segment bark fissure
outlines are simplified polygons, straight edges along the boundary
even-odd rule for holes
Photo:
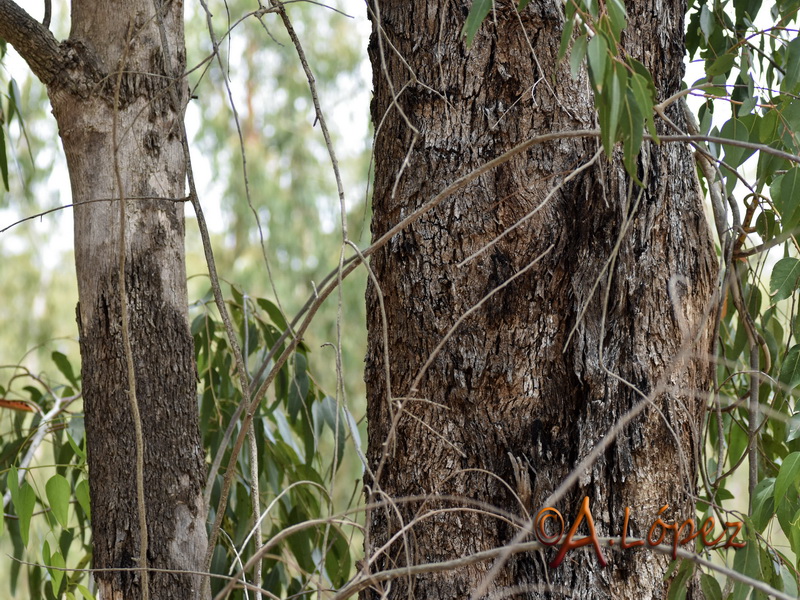
[[[0,34],[17,47],[37,75],[46,83],[66,155],[75,207],[75,251],[80,303],[78,308],[95,567],[102,569],[141,567],[134,472],[136,446],[127,391],[125,357],[122,341],[119,286],[120,232],[119,186],[114,174],[116,160],[127,203],[124,235],[126,300],[137,397],[144,436],[144,482],[149,544],[146,564],[153,568],[200,571],[207,544],[204,507],[205,463],[197,420],[194,350],[189,328],[184,251],[183,205],[173,200],[185,197],[186,166],[180,126],[188,93],[166,70],[170,63],[178,74],[185,70],[182,1],[174,0],[162,8],[160,31],[149,0],[115,3],[73,0],[71,37],[59,44],[48,31],[7,0],[0,0]],[[152,572],[149,587],[152,598],[193,598],[202,585],[196,576]],[[95,574],[101,598],[141,598],[141,574],[121,571]],[[169,37],[170,61],[164,60],[161,33]],[[16,39],[26,31],[29,39]]]
[[[701,403],[696,396],[708,388],[710,373],[705,362],[711,324],[706,305],[717,272],[690,155],[685,147],[647,144],[639,165],[649,185],[641,192],[626,176],[620,162],[601,159],[542,203],[550,190],[597,152],[598,140],[566,139],[536,146],[481,177],[402,232],[372,257],[372,265],[385,300],[393,391],[406,397],[421,366],[458,317],[554,245],[538,265],[493,296],[489,303],[462,323],[422,378],[417,396],[434,402],[406,402],[406,416],[393,432],[383,376],[383,348],[375,286],[371,282],[367,294],[370,328],[367,368],[370,467],[387,462],[380,479],[367,484],[397,498],[422,494],[460,495],[523,517],[517,498],[498,479],[519,487],[520,460],[530,481],[528,512],[535,513],[571,471],[643,396],[656,393],[652,403],[579,479],[579,484],[556,507],[571,520],[583,495],[589,495],[599,535],[619,535],[625,507],[631,505],[634,534],[667,503],[683,518],[690,517]],[[468,50],[460,38],[468,3],[381,1],[379,11],[386,40],[382,58],[375,32],[370,48],[374,69],[373,123],[386,118],[375,140],[376,168],[372,232],[375,239],[455,179],[524,140],[549,131],[595,128],[596,123],[585,73],[572,80],[567,66],[555,64],[562,19],[557,2],[532,3],[518,16],[510,3],[499,2]],[[591,553],[575,552],[558,570],[550,571],[541,556],[514,555],[489,590],[517,589],[520,597],[540,597],[547,582],[580,598],[663,597],[666,558],[631,551],[616,556],[608,569],[600,569]],[[378,559],[372,570],[463,556],[512,541],[519,529],[496,517],[447,512],[422,520],[407,537],[411,557],[399,543]],[[672,30],[648,20],[649,4],[627,6],[632,18],[624,44],[649,67],[659,66],[656,83],[663,98],[677,90],[681,77],[683,4],[675,1],[659,8]],[[390,598],[464,598],[475,589],[492,565],[476,564],[457,571],[392,582]],[[434,500],[369,514],[370,554],[402,524],[444,505]],[[471,260],[458,265],[537,207],[536,215]],[[421,134],[398,181],[399,166],[406,160],[411,133],[392,100]],[[414,84],[407,66],[387,49],[394,46],[422,84]],[[391,93],[409,83],[408,91],[393,100]]]

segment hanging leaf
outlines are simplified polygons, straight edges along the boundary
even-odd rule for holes
[[[588,43],[587,53],[589,68],[589,72],[594,88],[597,93],[601,94],[603,90],[603,85],[606,74],[606,69],[608,62],[608,46],[604,37],[598,34],[593,36]]]
[[[59,524],[64,528],[68,528],[68,517],[71,494],[71,487],[68,481],[63,476],[56,474],[47,481],[45,488],[47,498],[52,512]]]
[[[9,192],[8,165],[6,147],[6,138],[5,136],[4,127],[0,126],[0,173],[2,176],[3,185],[5,190]]]
[[[16,512],[18,517],[21,537],[23,545],[27,546],[29,537],[30,521],[33,513],[36,500],[36,495],[32,487],[25,481],[19,490],[18,497],[18,501],[15,505]]]
[[[634,97],[637,105],[647,125],[648,131],[658,144],[658,138],[654,120],[653,98],[649,91],[646,80],[638,73],[634,73],[630,78],[630,90]]]
[[[800,167],[794,167],[784,174],[776,178],[770,188],[771,197],[781,217],[782,230],[790,230],[795,228],[800,222]]]
[[[760,554],[758,545],[752,537],[748,535],[746,547],[740,549],[735,553],[733,566],[735,570],[753,579],[761,579],[761,575]],[[744,600],[749,597],[752,591],[751,587],[747,584],[738,581],[734,583],[733,595],[729,597],[735,600]]]
[[[75,495],[79,504],[87,518],[91,518],[90,502],[88,481],[84,478],[75,486]]]
[[[637,172],[637,161],[643,138],[644,118],[634,95],[629,89],[625,99],[620,126],[623,138],[623,160],[626,170],[633,180],[639,185],[643,185],[639,180]]]
[[[787,493],[797,494],[798,481],[800,483],[800,452],[793,452],[786,457],[781,465],[778,476],[775,480],[774,495],[774,500],[775,510],[777,510],[779,503],[783,501],[784,497]]]
[[[467,47],[470,47],[478,30],[491,9],[493,0],[473,0],[471,7],[462,32],[462,36],[466,38]]]
[[[775,478],[768,478],[759,482],[755,489],[752,512],[751,517],[753,525],[757,531],[762,532],[768,524],[774,513],[773,505],[773,501],[775,489]]]
[[[54,351],[50,356],[58,369],[67,379],[71,384],[77,387],[78,385],[78,380],[68,359],[62,352]]]
[[[562,33],[557,61],[560,62],[565,56],[571,40],[574,29],[574,19],[568,18],[565,23]]]
[[[607,8],[612,31],[614,39],[617,44],[620,42],[620,35],[627,25],[627,14],[624,3],[620,0],[607,0]]]
[[[773,268],[772,274],[770,280],[770,291],[773,296],[774,301],[780,301],[790,297],[795,290],[800,286],[800,260],[792,257],[787,257],[778,261]]]
[[[783,81],[781,83],[781,90],[788,93],[796,93],[798,84],[800,81],[800,37],[796,37],[787,44],[785,51],[785,73]]]
[[[576,79],[580,73],[581,68],[586,54],[587,44],[587,36],[584,34],[575,40],[570,58],[570,70],[572,78]]]

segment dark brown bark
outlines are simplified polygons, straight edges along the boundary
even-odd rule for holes
[[[433,512],[460,505],[453,501],[402,502],[406,497],[444,495],[461,497],[519,519],[532,515],[615,423],[648,394],[654,400],[556,505],[570,525],[584,496],[588,496],[599,536],[620,536],[626,505],[632,508],[628,535],[644,537],[662,505],[671,505],[665,521],[694,516],[692,499],[704,394],[709,389],[710,303],[717,268],[689,150],[681,145],[646,145],[638,174],[649,182],[642,193],[625,174],[619,161],[601,160],[541,205],[547,193],[598,151],[597,139],[571,139],[535,146],[480,178],[396,236],[371,262],[379,285],[370,284],[367,295],[369,336],[367,371],[370,468],[378,481],[367,481],[373,502],[392,497],[399,506],[369,512],[366,553],[371,557],[402,525],[420,521],[376,560],[371,570],[453,559],[510,542],[519,531],[505,518],[472,511]],[[470,48],[459,38],[470,2],[386,0],[370,3],[374,28],[370,51],[374,71],[375,177],[372,232],[377,237],[459,177],[538,133],[597,127],[586,73],[573,81],[567,65],[555,63],[564,16],[560,1],[532,2],[519,16],[510,2],[498,2]],[[662,580],[669,560],[650,551],[605,551],[610,565],[601,569],[593,552],[572,551],[556,570],[546,566],[556,551],[513,556],[488,590],[520,597],[544,597],[547,584],[573,598],[662,598],[668,586]],[[682,76],[684,2],[626,2],[631,21],[622,43],[652,71],[662,100],[678,90]],[[484,562],[455,571],[393,581],[388,598],[467,598],[493,564]],[[463,313],[539,256],[539,262],[464,321],[433,362],[415,394],[410,385],[432,351]],[[400,404],[389,400],[384,373],[384,334],[389,354],[392,398],[412,397],[392,433],[392,420]],[[539,206],[534,217],[463,267],[456,265]],[[383,295],[389,331],[382,332],[378,288]],[[515,477],[513,463],[522,464],[523,477]]]
[[[148,567],[200,571],[207,542],[202,494],[205,478],[204,458],[198,428],[193,344],[188,325],[184,246],[183,203],[186,167],[181,137],[187,85],[178,77],[185,68],[182,1],[165,2],[162,19],[155,18],[152,0],[131,0],[124,2],[73,0],[71,37],[57,46],[48,32],[11,3],[1,1],[0,29],[20,19],[33,34],[19,41],[21,53],[47,85],[67,160],[75,209],[75,250],[80,303],[78,313],[92,511],[94,566],[99,569],[142,567],[135,478],[136,447],[121,329],[121,308],[119,288],[120,196],[128,198],[125,227],[126,281],[130,336],[144,439],[144,485],[149,538]],[[95,573],[101,598],[141,598],[141,574],[132,571]],[[192,598],[202,582],[189,575],[151,573],[150,598]],[[116,170],[120,173],[123,190],[117,185]]]

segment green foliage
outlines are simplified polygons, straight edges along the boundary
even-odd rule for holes
[[[471,8],[466,20],[462,33],[466,40],[467,46],[471,45],[480,26],[492,8],[493,4],[493,0],[473,0]],[[524,6],[521,1],[520,6]]]
[[[253,421],[258,444],[260,505],[269,507],[262,513],[264,538],[272,539],[287,528],[333,515],[337,505],[333,485],[346,450],[345,445],[353,432],[358,435],[353,416],[317,386],[309,369],[309,348],[301,342],[291,360],[279,370],[270,398],[260,404]],[[340,586],[351,576],[353,528],[345,528],[339,523],[328,522],[299,529],[269,550],[269,558],[263,561],[265,588],[279,596],[315,589],[321,576],[327,586]],[[216,452],[223,452],[223,465],[228,461],[230,449],[221,447],[225,432],[242,398],[229,344],[209,294],[205,299],[195,305],[199,312],[192,323],[201,388],[200,401],[201,429],[211,462]],[[275,346],[287,324],[278,307],[266,298],[253,298],[232,286],[228,306],[251,373],[255,373],[271,351],[277,356],[286,349],[285,342]],[[228,501],[223,526],[226,533],[215,550],[212,572],[228,574],[232,566],[248,560],[253,554],[252,504],[250,479],[251,465],[245,452],[236,464],[239,470]],[[211,497],[212,519],[222,485],[222,474],[217,474]],[[214,580],[211,587],[220,589],[224,581]]]
[[[21,575],[27,583],[27,597],[51,599],[75,593],[86,573],[64,571],[64,567],[83,568],[88,565],[91,555],[89,532],[85,444],[82,433],[82,418],[73,412],[80,396],[80,379],[74,376],[73,366],[63,353],[52,352],[53,365],[47,370],[59,375],[55,378],[32,374],[21,367],[13,367],[0,388],[0,394],[5,400],[17,403],[0,409],[0,491],[9,498],[3,520],[6,536],[11,542],[14,562],[2,584],[7,590],[0,593],[4,595],[20,593]],[[69,382],[61,381],[62,373],[70,373]],[[22,566],[22,560],[38,564]],[[73,503],[76,494],[82,499],[77,503]]]
[[[254,418],[263,536],[267,541],[292,526],[298,530],[270,548],[263,562],[263,588],[278,596],[324,587],[340,587],[352,576],[355,523],[348,527],[342,519],[327,519],[348,508],[349,496],[341,507],[333,486],[349,443],[361,444],[355,420],[351,413],[318,387],[310,370],[310,349],[301,342],[290,361],[281,368],[270,396],[259,405]],[[7,398],[26,399],[38,412],[1,412],[0,422],[14,421],[10,431],[0,434],[0,466],[10,498],[8,517],[2,521],[13,544],[15,558],[43,564],[24,568],[32,597],[56,598],[56,592],[78,597],[90,597],[84,573],[57,570],[90,564],[90,512],[82,416],[66,410],[65,394],[76,398],[81,385],[76,370],[63,353],[52,352],[53,371],[68,381],[58,386],[37,378],[34,385],[19,385],[27,376],[17,373],[1,391]],[[225,444],[225,433],[242,398],[231,349],[210,294],[193,305],[192,329],[200,381],[198,393],[201,429],[209,465],[219,453],[227,463],[235,436]],[[214,554],[212,572],[228,576],[251,558],[255,550],[250,452],[244,450],[236,463],[235,482],[225,509],[224,530]],[[287,342],[275,345],[288,325],[277,306],[266,298],[253,298],[233,286],[227,303],[252,374],[272,350],[283,352]],[[21,470],[16,467],[35,442],[31,434],[37,427],[47,427],[52,454],[49,460]],[[218,505],[223,473],[218,473],[210,486],[211,520]],[[18,567],[7,582],[12,595],[15,591],[21,571]],[[64,408],[43,422],[41,417],[58,404]],[[226,581],[212,578],[212,588],[217,592]],[[244,598],[241,590],[233,592],[231,598]],[[21,471],[25,474],[21,485],[17,483]],[[304,523],[315,520],[319,523],[305,527]]]

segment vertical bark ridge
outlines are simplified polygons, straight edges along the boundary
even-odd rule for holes
[[[374,471],[388,451],[380,481],[367,483],[394,498],[429,494],[460,496],[520,517],[533,513],[607,431],[641,398],[607,371],[629,381],[647,395],[666,382],[666,388],[556,507],[571,521],[584,494],[589,496],[599,535],[620,535],[625,505],[632,508],[630,535],[644,535],[662,504],[671,504],[675,519],[691,517],[697,440],[709,375],[706,359],[711,322],[705,308],[715,281],[716,265],[689,152],[683,146],[648,146],[639,164],[650,185],[640,194],[626,176],[619,160],[601,162],[565,186],[526,223],[461,268],[456,265],[541,204],[547,192],[595,154],[599,142],[583,138],[537,146],[478,179],[397,236],[371,260],[387,309],[392,388],[397,397],[406,396],[419,368],[460,315],[552,246],[536,266],[499,292],[460,326],[427,372],[417,396],[432,402],[407,401],[393,444],[383,445],[390,434],[391,413],[383,379],[383,343],[376,287],[370,282],[367,294],[369,331],[367,366],[369,460]],[[374,71],[373,122],[378,126],[372,232],[375,238],[457,178],[535,134],[597,126],[585,73],[573,81],[566,66],[555,64],[564,12],[558,2],[531,3],[519,16],[510,2],[497,2],[469,50],[460,38],[469,2],[382,2],[371,4],[374,30],[370,50]],[[593,554],[573,551],[556,571],[543,566],[553,554],[514,556],[491,589],[518,589],[518,597],[542,597],[539,588],[549,582],[578,598],[664,597],[666,559],[631,549],[611,555],[609,567],[601,570]],[[407,536],[408,546],[394,545],[376,563],[375,569],[450,559],[507,543],[518,531],[506,519],[473,512],[428,512],[454,504],[433,500],[370,512],[370,554],[406,522],[427,515]],[[627,4],[632,21],[622,43],[651,69],[663,98],[677,90],[682,76],[683,2]],[[491,565],[481,563],[456,571],[393,582],[390,598],[466,598]],[[620,245],[610,281],[591,291],[614,250],[624,219],[635,208],[634,218]],[[519,492],[510,455],[520,461],[532,483],[524,508],[502,480]],[[407,153],[413,136],[400,111],[420,133],[411,153]],[[411,81],[409,66],[417,78],[393,103],[392,93]],[[376,10],[380,11],[383,58],[377,37]],[[691,330],[697,339],[686,347],[684,332]],[[683,451],[687,469],[680,468],[678,452]]]

